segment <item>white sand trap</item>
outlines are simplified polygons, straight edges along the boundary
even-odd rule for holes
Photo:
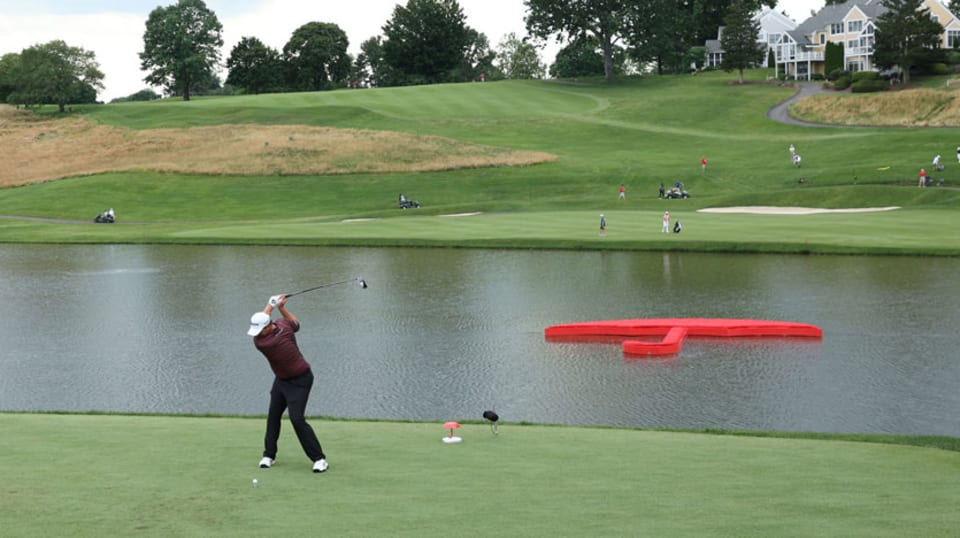
[[[340,221],[343,223],[366,222],[369,221],[381,220],[378,218],[357,218],[353,219],[347,219]]]
[[[469,213],[450,214],[440,215],[437,216],[441,217],[461,217],[474,216],[482,214],[482,212],[471,212]]]
[[[742,206],[738,207],[706,208],[698,210],[698,212],[709,213],[728,213],[751,214],[776,215],[805,215],[831,213],[855,213],[889,211],[899,209],[899,206],[864,208],[828,209],[797,207],[755,206]]]

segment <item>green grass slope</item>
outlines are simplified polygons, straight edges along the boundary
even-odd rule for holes
[[[263,419],[0,413],[0,446],[4,471],[0,494],[4,536],[451,536],[927,536],[954,536],[960,527],[959,452],[921,447],[833,440],[715,435],[675,432],[503,425],[495,437],[484,424],[466,424],[457,432],[464,442],[446,446],[442,424],[312,421],[332,465],[326,474],[313,474],[289,427],[281,436],[277,465],[268,470],[258,469]]]
[[[946,233],[960,204],[960,167],[948,161],[948,169],[931,177],[945,180],[944,188],[916,189],[916,174],[937,153],[952,155],[960,130],[789,126],[770,121],[765,112],[793,94],[793,89],[760,82],[767,71],[750,72],[751,84],[736,86],[726,72],[690,76],[638,77],[611,83],[590,80],[581,82],[519,81],[197,99],[187,102],[173,100],[88,107],[81,112],[102,123],[133,129],[245,123],[331,126],[429,134],[498,147],[551,152],[559,159],[536,166],[487,168],[428,173],[327,176],[210,177],[164,174],[148,171],[105,174],[0,190],[0,214],[87,221],[106,207],[115,207],[122,223],[140,223],[133,229],[116,226],[104,230],[64,223],[0,220],[0,240],[38,242],[78,241],[258,243],[269,229],[277,242],[316,244],[460,244],[445,220],[412,218],[475,212],[512,218],[511,226],[489,226],[477,246],[586,248],[752,250],[775,244],[778,251],[828,251],[956,255],[960,250],[956,234]],[[838,220],[821,216],[766,218],[694,213],[698,208],[734,205],[769,205],[832,208],[900,206],[896,212]],[[578,235],[595,227],[600,212],[616,214],[625,234],[616,241]],[[320,227],[311,235],[303,223],[378,218],[361,236]],[[667,209],[685,223],[685,232],[667,245],[656,235],[658,215]],[[686,200],[658,200],[657,185],[682,181],[693,197]],[[416,213],[395,209],[398,191],[424,204]],[[804,158],[801,169],[792,166],[787,148],[793,143]],[[627,201],[616,200],[619,184],[627,185]],[[389,232],[403,222],[404,237]],[[894,236],[874,237],[888,229],[898,230]],[[699,168],[702,155],[710,162],[705,172]],[[775,237],[783,230],[810,232]],[[496,218],[474,220],[492,225]]]

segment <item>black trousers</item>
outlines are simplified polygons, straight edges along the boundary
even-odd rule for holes
[[[286,379],[275,378],[271,390],[271,395],[266,427],[263,456],[275,459],[278,450],[277,443],[280,435],[282,416],[287,409],[289,418],[301,445],[308,458],[313,462],[326,458],[314,431],[304,416],[314,378],[311,370],[306,373],[294,378]]]

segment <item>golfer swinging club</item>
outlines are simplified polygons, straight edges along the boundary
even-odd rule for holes
[[[271,388],[263,455],[259,464],[260,468],[270,468],[275,462],[283,412],[288,409],[289,417],[303,450],[313,463],[313,472],[321,473],[329,469],[324,453],[313,429],[306,420],[304,415],[314,378],[310,365],[304,358],[299,349],[294,335],[300,328],[299,320],[285,308],[288,295],[273,296],[263,311],[253,314],[248,335],[253,336],[254,345],[267,359],[276,377]],[[275,303],[282,317],[275,322],[270,320]]]

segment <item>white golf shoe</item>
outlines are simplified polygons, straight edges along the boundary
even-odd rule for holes
[[[312,470],[316,473],[321,473],[327,471],[328,467],[327,461],[323,458],[316,461],[313,466]]]
[[[259,463],[259,467],[262,468],[270,468],[275,462],[275,460],[271,458],[267,457],[263,457],[260,461]]]

